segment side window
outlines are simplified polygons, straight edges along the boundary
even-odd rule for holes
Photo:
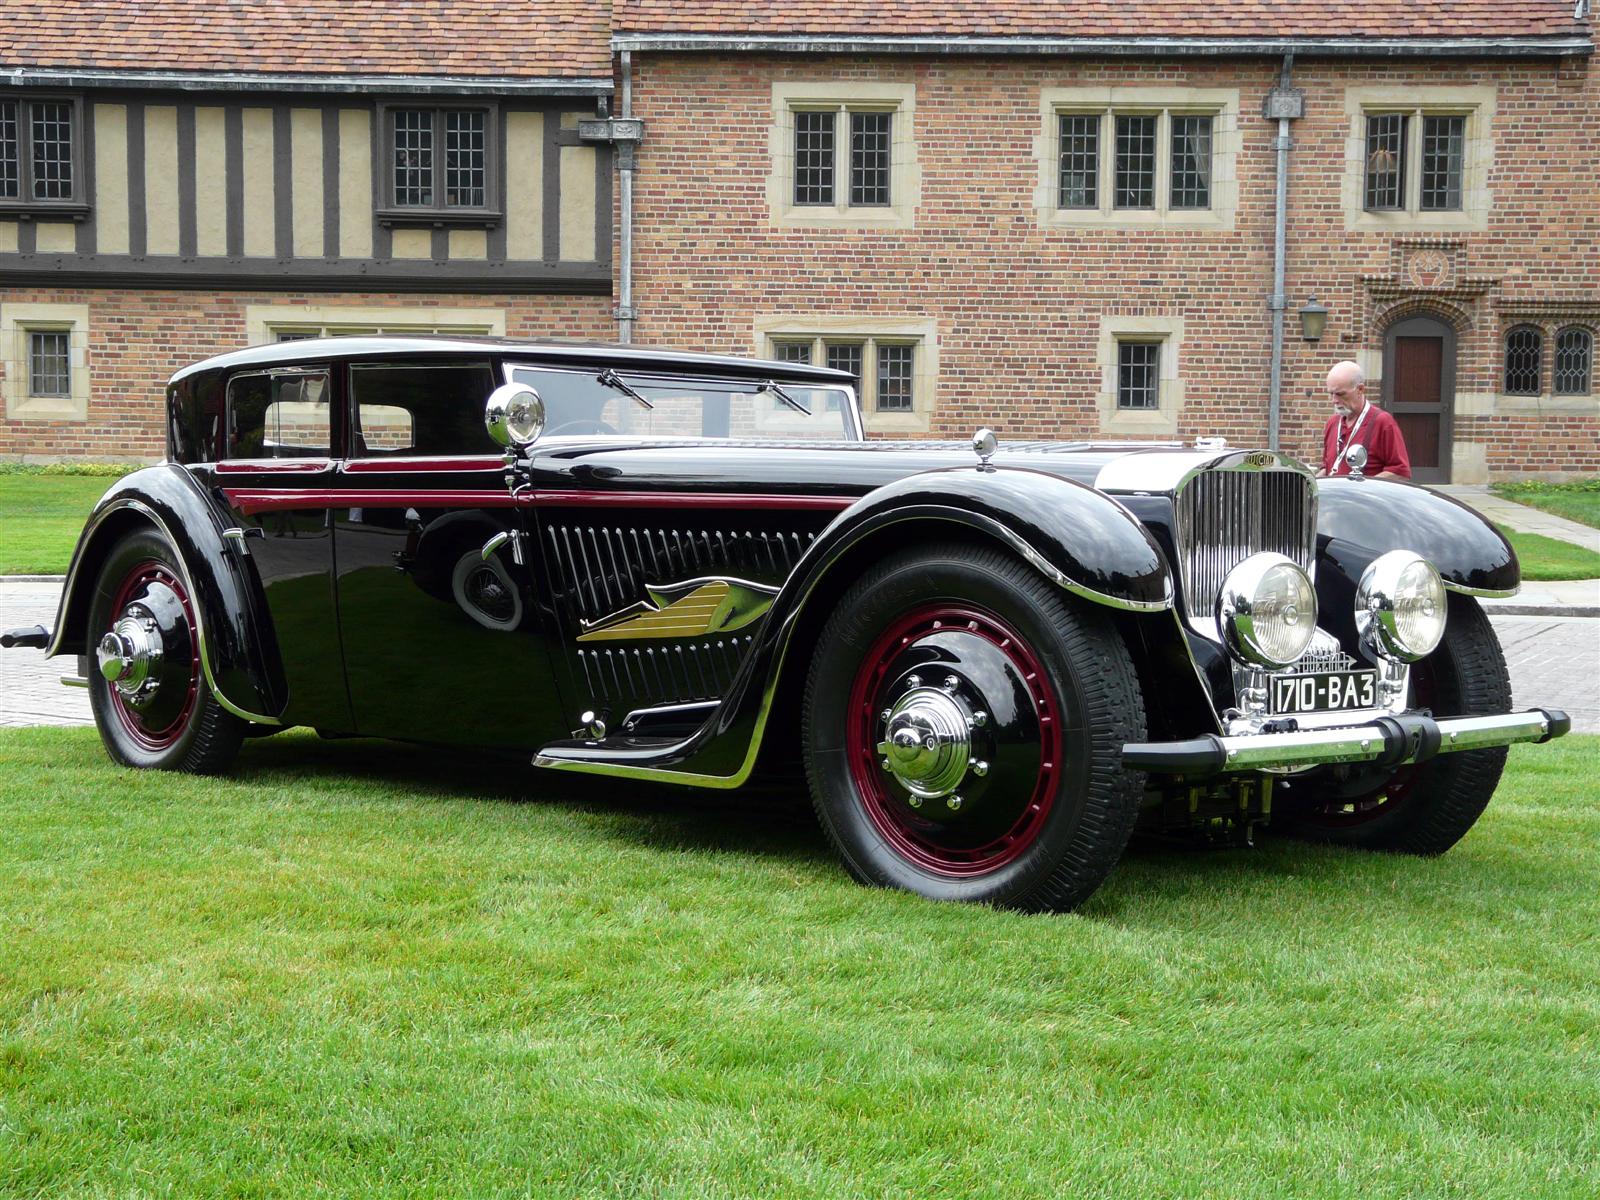
[[[359,364],[350,367],[351,399],[354,412],[353,457],[477,455],[497,455],[501,450],[484,428],[484,405],[495,384],[489,363],[412,362]]]
[[[331,453],[331,426],[329,402],[329,374],[324,370],[309,372],[254,373],[232,377],[227,390],[226,459],[318,458]]]

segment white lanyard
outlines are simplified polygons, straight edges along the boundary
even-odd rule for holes
[[[1370,401],[1364,406],[1347,438],[1340,434],[1337,443],[1337,453],[1330,473],[1336,473],[1339,466],[1355,443],[1355,438],[1372,407]],[[1342,431],[1342,419],[1339,427]]]

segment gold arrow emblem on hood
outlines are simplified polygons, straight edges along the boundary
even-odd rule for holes
[[[580,621],[583,630],[575,640],[582,642],[699,637],[738,630],[764,616],[778,590],[766,585],[731,579],[696,579],[669,585],[647,587],[648,599],[595,621]]]

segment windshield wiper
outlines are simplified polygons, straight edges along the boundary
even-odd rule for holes
[[[637,401],[647,409],[652,409],[656,406],[628,384],[612,369],[607,369],[597,374],[597,382],[604,386],[609,387]]]
[[[812,415],[811,410],[787,392],[774,381],[768,380],[759,385],[758,392],[771,392],[801,414],[808,417]]]

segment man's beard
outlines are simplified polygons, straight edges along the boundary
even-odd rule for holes
[[[1337,403],[1334,406],[1336,413],[1343,419],[1348,419],[1354,414],[1355,410],[1347,404]]]

